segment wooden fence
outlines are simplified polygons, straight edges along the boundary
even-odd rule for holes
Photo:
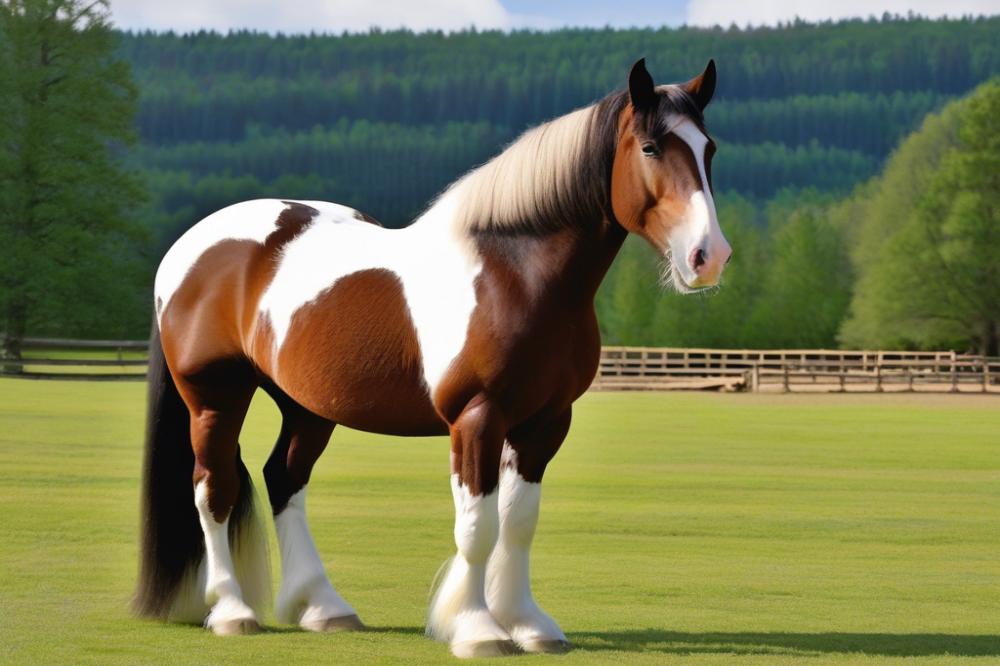
[[[145,378],[148,350],[148,341],[116,340],[89,340],[30,338],[23,340],[22,359],[14,361],[0,357],[0,375],[39,379],[140,380]]]
[[[805,392],[919,391],[1000,393],[1000,359],[944,352],[813,350],[742,350],[624,347],[604,347],[592,390],[695,390]],[[145,375],[148,343],[144,341],[96,341],[35,338],[25,340],[22,361],[0,360],[0,375],[34,378],[109,380],[142,379]]]
[[[627,347],[603,347],[599,373],[592,388],[598,390],[656,390],[671,389],[790,392],[795,391],[839,392],[856,391],[895,391],[1000,392],[1000,359],[944,352],[815,350],[740,350]]]

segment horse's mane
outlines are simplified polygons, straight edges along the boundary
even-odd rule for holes
[[[605,219],[614,220],[610,205],[611,172],[618,142],[619,118],[629,99],[627,92],[617,90],[591,106],[580,109],[528,130],[492,160],[471,171],[450,187],[443,196],[457,195],[457,222],[464,229],[475,232],[518,233],[546,233],[571,226],[596,225]],[[694,117],[700,123],[701,115],[688,94],[674,86],[661,86],[659,111],[649,117],[647,130],[658,134],[667,117],[674,112]]]

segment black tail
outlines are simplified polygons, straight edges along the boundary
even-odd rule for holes
[[[134,603],[134,611],[141,616],[163,619],[168,617],[186,575],[195,573],[204,556],[204,538],[195,504],[193,483],[194,459],[190,434],[190,414],[177,389],[166,365],[157,324],[154,319],[149,348],[147,415],[143,470],[140,536],[140,571]],[[240,492],[229,521],[230,543],[237,547],[241,528],[252,522],[253,489],[249,473],[239,457],[237,463],[240,480]]]

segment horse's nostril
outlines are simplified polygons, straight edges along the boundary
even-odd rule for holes
[[[730,253],[725,262],[725,264],[729,264],[732,258],[733,254],[733,253],[731,250]]]
[[[698,248],[694,253],[692,259],[692,266],[696,272],[698,270],[706,263],[706,256],[704,250]]]

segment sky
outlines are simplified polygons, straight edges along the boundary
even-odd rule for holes
[[[391,29],[404,27],[417,31],[433,29],[457,30],[473,26],[482,29],[552,29],[569,26],[655,27],[687,25],[770,25],[800,17],[812,21],[853,17],[879,16],[884,12],[903,14],[910,12],[932,17],[1000,13],[1000,0],[838,0],[827,2],[813,0],[489,0],[270,0],[111,0],[114,23],[122,29],[179,31],[247,29],[289,33],[365,31],[372,27]]]

